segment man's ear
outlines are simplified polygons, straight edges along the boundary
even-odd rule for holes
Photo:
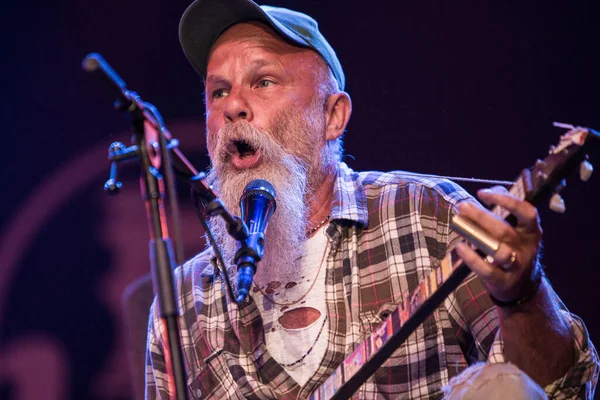
[[[327,98],[325,107],[326,117],[326,140],[334,140],[343,135],[351,115],[352,107],[350,96],[345,92],[341,91],[331,95]]]

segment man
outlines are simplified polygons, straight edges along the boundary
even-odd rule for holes
[[[360,398],[441,398],[444,391],[449,398],[475,398],[494,394],[510,398],[592,398],[598,374],[598,358],[581,321],[564,309],[544,277],[538,261],[542,230],[534,207],[501,190],[484,190],[478,194],[483,203],[503,206],[518,218],[515,228],[473,203],[462,189],[448,181],[398,173],[354,172],[341,162],[341,138],[351,114],[350,96],[344,91],[345,79],[341,64],[311,17],[287,9],[259,6],[249,0],[196,0],[183,15],[179,35],[186,56],[205,81],[207,144],[212,163],[209,179],[230,211],[239,215],[239,199],[246,184],[258,178],[271,182],[277,191],[277,209],[267,229],[265,255],[259,266],[248,301],[238,304],[229,281],[235,282],[234,241],[229,238],[221,221],[210,221],[226,264],[221,266],[210,248],[176,271],[176,291],[181,307],[180,329],[190,397],[203,398],[308,398],[380,323],[454,248],[474,272],[358,391]],[[173,379],[166,366],[165,328],[153,306],[150,322],[147,361],[147,398],[168,398],[173,392]],[[501,242],[491,261],[483,260],[449,228],[450,219],[458,211],[465,219],[474,221]]]

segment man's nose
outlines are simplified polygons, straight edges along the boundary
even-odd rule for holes
[[[251,120],[252,114],[249,105],[245,96],[243,92],[238,90],[239,91],[232,91],[227,97],[226,101],[226,105],[224,109],[224,115],[227,122],[236,122],[240,120]]]

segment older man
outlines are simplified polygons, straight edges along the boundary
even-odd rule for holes
[[[351,114],[351,99],[346,92],[343,68],[311,17],[285,9],[257,5],[249,0],[195,0],[181,19],[180,36],[184,52],[205,81],[207,141],[212,167],[209,178],[229,210],[239,215],[239,200],[245,185],[257,177],[272,182],[278,193],[277,209],[266,232],[266,250],[248,300],[238,305],[226,278],[235,278],[234,243],[219,220],[210,222],[227,265],[220,265],[210,248],[175,271],[181,311],[180,328],[190,396],[200,398],[307,398],[406,295],[454,248],[474,272],[359,390],[360,398],[440,398],[444,392],[451,398],[499,395],[527,398],[588,398],[593,395],[598,373],[598,358],[581,321],[564,310],[537,263],[542,234],[535,207],[497,189],[478,193],[483,203],[503,206],[518,218],[515,228],[470,201],[470,196],[452,182],[399,173],[354,172],[341,162],[341,139]],[[147,398],[169,398],[174,383],[166,365],[165,328],[153,306],[149,327]],[[490,263],[482,259],[450,229],[449,222],[456,210],[500,240],[501,244]]]

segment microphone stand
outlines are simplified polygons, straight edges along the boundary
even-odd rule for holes
[[[142,165],[142,175],[140,179],[141,191],[144,199],[150,234],[150,259],[154,291],[157,296],[160,315],[166,325],[170,358],[165,360],[167,366],[171,365],[175,383],[177,400],[187,399],[185,369],[177,323],[178,311],[174,287],[173,271],[177,264],[173,257],[172,243],[169,237],[164,204],[165,190],[161,169],[165,173],[170,194],[175,206],[173,210],[176,215],[176,195],[174,190],[172,165],[177,171],[179,176],[185,177],[203,203],[207,214],[220,216],[226,221],[228,233],[241,243],[245,243],[248,233],[247,227],[241,219],[230,214],[216,195],[203,181],[205,174],[197,171],[178,148],[178,141],[174,139],[166,128],[158,110],[152,105],[143,101],[138,94],[127,89],[125,83],[98,53],[90,53],[82,62],[83,69],[90,72],[100,69],[119,93],[119,98],[115,103],[115,108],[120,111],[127,111],[134,132],[133,145],[128,147],[118,141],[109,146],[109,159],[111,163],[110,176],[104,186],[109,194],[116,194],[123,185],[117,179],[117,162],[138,157]],[[235,298],[227,278],[231,297]]]

